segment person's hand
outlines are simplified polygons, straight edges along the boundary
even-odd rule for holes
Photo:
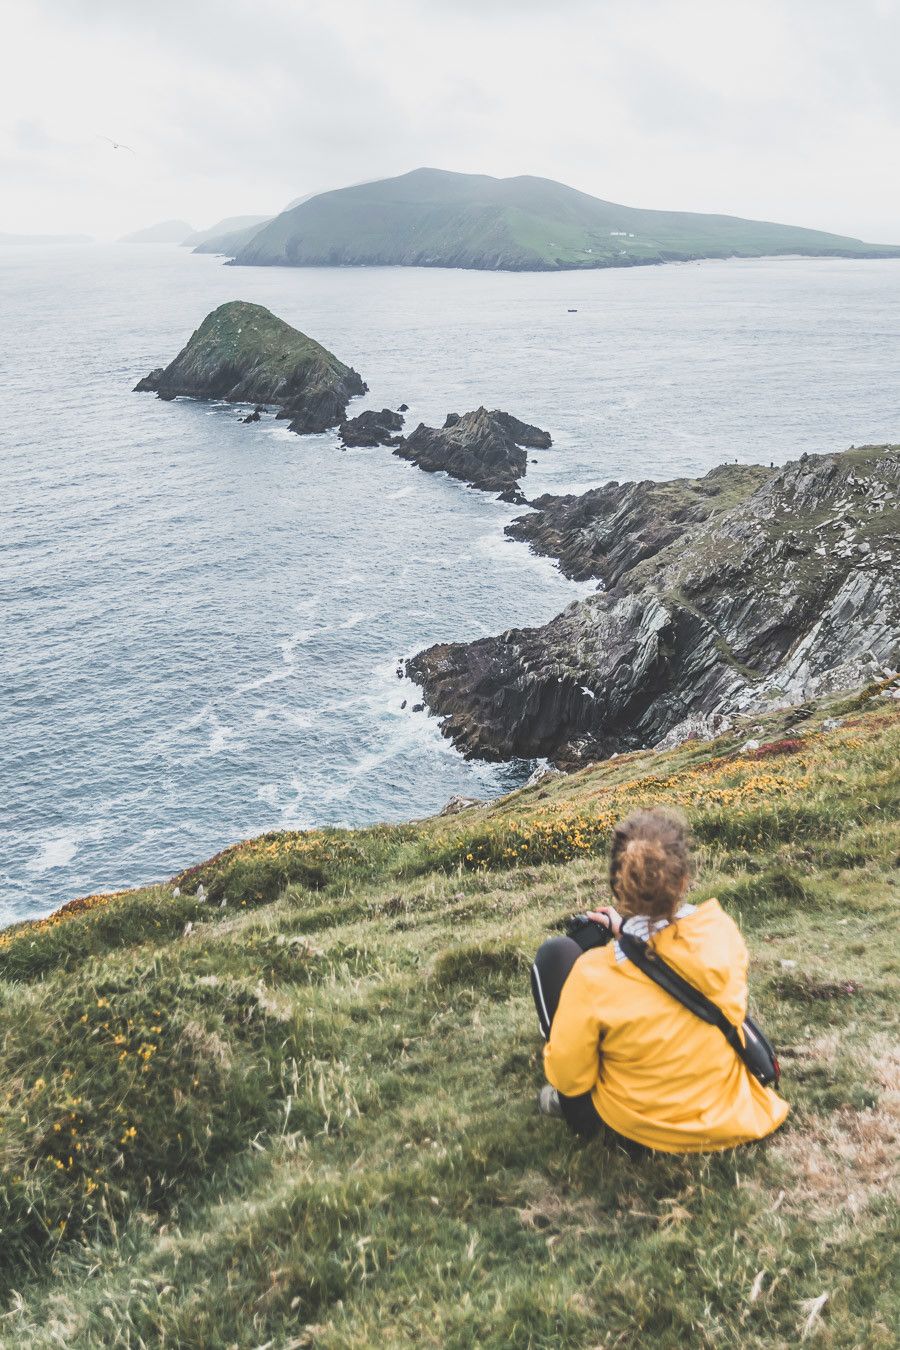
[[[596,910],[588,912],[588,918],[606,927],[617,937],[620,931],[622,922],[621,916],[613,906],[602,906]]]

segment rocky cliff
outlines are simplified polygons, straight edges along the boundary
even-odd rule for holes
[[[343,422],[349,400],[368,389],[358,373],[317,342],[284,322],[263,306],[234,300],[211,312],[169,366],[154,370],[135,386],[136,391],[153,391],[165,400],[181,396],[276,405],[279,417],[290,419],[290,429],[300,433],[318,433]]]
[[[722,465],[701,478],[619,483],[614,481],[579,495],[545,495],[531,501],[534,510],[513,520],[504,531],[510,538],[527,542],[535,553],[556,558],[564,574],[576,580],[600,579],[607,588],[614,585],[638,563],[661,552],[692,528],[739,503],[775,472],[759,466]]]
[[[660,517],[660,535],[669,541],[647,556],[649,523],[630,563],[627,537],[605,539],[605,553],[569,551],[570,567],[582,575],[600,575],[608,557],[610,589],[575,603],[542,628],[519,629],[466,644],[438,644],[407,663],[433,710],[444,717],[443,729],[466,754],[486,757],[545,756],[566,766],[655,743],[688,717],[777,706],[859,683],[880,667],[896,667],[900,658],[900,448],[888,445],[823,456],[806,456],[776,471],[721,471],[711,477],[733,501],[698,523],[691,513],[705,507],[696,482],[674,495],[694,505]],[[640,493],[640,484],[609,487],[599,521],[621,520],[624,531],[636,501],[664,498],[666,485]],[[571,521],[578,513],[572,503],[566,509]],[[570,547],[575,536],[559,535]]]
[[[394,453],[430,472],[443,471],[480,489],[499,492],[510,499],[524,503],[524,498],[518,488],[518,481],[527,471],[527,448],[548,448],[552,443],[549,433],[498,410],[489,411],[481,407],[462,415],[449,413],[442,429],[432,428],[422,423],[394,449]]]

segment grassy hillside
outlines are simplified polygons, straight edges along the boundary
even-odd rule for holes
[[[423,168],[399,177],[323,193],[281,213],[237,250],[236,263],[256,265],[411,265],[516,270],[607,267],[690,259],[799,253],[818,256],[900,256],[900,246],[882,246],[820,231],[718,215],[636,209],[600,200],[551,180],[526,176],[504,179]]]
[[[896,1022],[900,716],[893,683],[839,703],[779,715],[714,742],[624,756],[457,815],[368,830],[274,834],[238,845],[164,886],[80,900],[49,919],[0,934],[0,1155],[3,1251],[0,1344],[11,1346],[324,1347],[790,1347],[807,1334],[820,1347],[893,1347],[899,1307],[891,1278],[892,1180],[899,1138]],[[717,895],[743,928],[752,951],[753,1004],[781,1050],[791,1117],[773,1140],[728,1154],[632,1161],[598,1141],[582,1146],[535,1111],[541,1052],[526,980],[532,950],[567,914],[603,898],[608,826],[635,804],[676,802],[690,814],[700,849],[699,896]]]

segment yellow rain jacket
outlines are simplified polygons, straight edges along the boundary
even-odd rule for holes
[[[590,1091],[600,1117],[623,1136],[656,1150],[675,1153],[723,1149],[768,1135],[786,1119],[788,1104],[752,1076],[718,1029],[705,1023],[626,959],[617,961],[613,943],[584,952],[565,981],[544,1052],[546,1079],[568,1097]],[[650,941],[660,956],[715,1003],[738,1028],[746,1015],[748,952],[738,928],[714,898],[658,932]]]

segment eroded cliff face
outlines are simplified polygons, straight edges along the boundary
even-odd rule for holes
[[[518,487],[518,481],[527,471],[527,449],[548,448],[551,444],[550,434],[522,421],[505,412],[480,408],[462,415],[449,414],[442,428],[431,428],[422,423],[394,449],[394,453],[417,464],[421,468],[430,472],[443,471],[480,489],[497,492],[523,504],[525,500]]]
[[[359,374],[314,340],[278,318],[264,307],[246,302],[228,302],[209,314],[169,366],[156,369],[136,384],[135,390],[155,392],[167,401],[180,396],[275,405],[278,416],[289,421],[290,429],[304,435],[323,431],[344,421],[349,400],[367,389]]]
[[[722,465],[698,479],[677,479],[666,482],[645,481],[621,484],[614,481],[579,495],[560,496],[544,495],[530,502],[535,509],[511,522],[505,531],[511,538],[527,542],[535,553],[556,558],[564,575],[577,580],[599,579],[610,588],[638,563],[657,554],[684,535],[689,527],[700,525],[743,500],[775,472],[760,466]]]
[[[658,537],[674,536],[663,546],[647,552],[648,528],[634,544],[611,535],[605,544],[611,588],[574,604],[542,628],[519,629],[467,644],[441,644],[417,655],[407,664],[433,710],[444,717],[443,729],[466,754],[494,758],[545,756],[565,767],[655,743],[687,717],[773,707],[862,682],[880,667],[895,668],[900,660],[900,448],[870,447],[829,456],[807,456],[777,471],[754,471],[761,481],[729,482],[736,499],[698,523],[691,509],[682,520],[663,519]],[[602,520],[628,519],[638,485],[609,486]],[[572,544],[575,535],[560,530],[560,549]]]

